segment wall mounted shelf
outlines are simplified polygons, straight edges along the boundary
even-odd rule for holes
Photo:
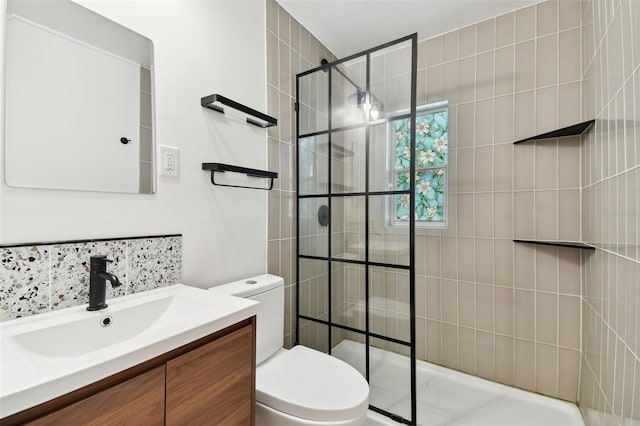
[[[528,138],[513,142],[514,144],[518,144],[537,140],[557,138],[573,136],[577,136],[582,134],[589,130],[595,122],[595,120],[589,120],[584,122],[549,132],[538,135]]]
[[[201,106],[221,113],[225,112],[223,108],[217,104],[224,105],[250,116],[246,118],[246,122],[259,127],[264,128],[272,127],[277,125],[277,119],[244,105],[230,99],[219,94],[213,94],[202,98],[201,99]]]
[[[576,248],[588,250],[595,250],[595,247],[581,242],[569,241],[556,241],[540,240],[518,239],[514,239],[513,241],[518,243],[522,243],[544,245],[561,247],[570,248]]]
[[[272,189],[274,180],[278,177],[278,173],[243,167],[219,163],[202,163],[202,170],[211,171],[211,182],[213,185],[231,187],[251,189],[270,190]],[[270,179],[270,183],[268,188],[238,185],[222,184],[215,181],[215,172],[222,173],[229,172],[245,174],[250,177]]]

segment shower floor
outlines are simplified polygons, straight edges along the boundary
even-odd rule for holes
[[[484,426],[584,426],[583,421],[577,406],[563,401],[503,385],[423,361],[417,361],[417,420],[419,425],[432,426]],[[402,355],[372,347],[370,355],[370,402],[384,410],[410,418],[410,395],[409,374],[410,359]],[[357,368],[360,372],[364,372],[364,344],[345,339],[333,348],[332,354]],[[395,425],[399,424],[385,417],[371,411],[366,425]]]

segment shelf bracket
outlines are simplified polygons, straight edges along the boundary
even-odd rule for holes
[[[273,190],[274,179],[278,178],[278,173],[256,169],[219,163],[202,163],[202,170],[211,171],[211,183],[216,186],[224,186],[229,187],[250,189],[269,190]],[[230,172],[244,174],[249,177],[269,179],[270,180],[268,188],[260,187],[248,186],[225,184],[219,183],[215,181],[215,172],[221,173]]]

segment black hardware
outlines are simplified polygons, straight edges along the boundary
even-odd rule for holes
[[[274,179],[278,178],[278,173],[267,171],[219,163],[202,163],[202,170],[211,171],[211,181],[213,185],[251,189],[270,190],[273,188]],[[222,184],[215,182],[215,172],[221,172],[219,173],[229,172],[245,174],[250,177],[270,179],[270,184],[268,188]]]
[[[125,137],[121,137],[120,140],[121,143],[126,145],[127,144],[131,141],[131,140]]]
[[[588,250],[595,250],[595,247],[589,245],[582,242],[566,241],[557,241],[539,240],[517,239],[512,240],[518,243],[522,243],[544,245],[561,247],[570,248],[576,248]]]
[[[512,143],[517,144],[536,140],[557,138],[573,136],[578,136],[590,129],[595,122],[595,120],[589,120],[584,122],[556,130],[531,137],[517,141]]]
[[[326,205],[321,205],[318,211],[318,221],[321,226],[327,226],[329,222],[330,217],[329,214],[329,207]]]
[[[234,101],[219,94],[214,94],[201,98],[201,106],[224,114],[224,109],[218,105],[214,105],[214,103],[219,103],[242,112],[250,116],[246,118],[246,122],[259,127],[264,128],[275,126],[277,125],[277,119],[244,105]],[[250,117],[253,117],[262,121],[257,121]]]
[[[110,273],[106,272],[106,264],[114,261],[108,260],[106,255],[90,256],[90,282],[89,305],[87,308],[88,311],[94,311],[104,309],[108,306],[105,302],[106,298],[106,281],[108,280],[114,288],[121,286],[122,284],[116,276]]]

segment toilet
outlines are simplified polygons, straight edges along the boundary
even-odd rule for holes
[[[340,360],[324,353],[302,346],[296,346],[289,350],[282,348],[284,333],[284,282],[281,277],[266,274],[210,288],[211,291],[247,298],[260,302],[257,315],[256,348],[256,423],[260,425],[303,425],[342,426],[361,425],[365,423],[368,407],[369,387],[367,381],[355,368]]]

